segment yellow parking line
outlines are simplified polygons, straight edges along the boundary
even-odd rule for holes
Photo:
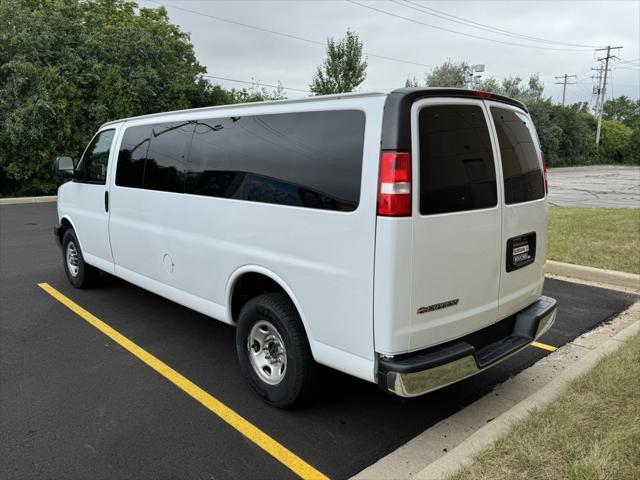
[[[542,349],[547,350],[552,352],[557,350],[557,347],[535,341],[530,344],[533,346]]]
[[[217,416],[268,453],[302,478],[307,479],[327,479],[329,478],[313,467],[254,425],[230,408],[160,360],[130,340],[58,291],[47,283],[40,283],[38,286],[75,313],[128,351],[203,405]]]

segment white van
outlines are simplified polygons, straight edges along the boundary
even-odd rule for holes
[[[521,349],[545,332],[555,320],[556,300],[541,296],[547,239],[546,171],[534,126],[522,103],[486,92],[424,88],[214,107],[148,115],[110,122],[100,128],[75,168],[70,157],[57,158],[57,174],[73,179],[58,189],[58,224],[53,231],[62,248],[64,268],[71,283],[80,289],[91,284],[99,269],[237,328],[236,345],[240,364],[253,390],[271,405],[289,406],[311,390],[315,362],[380,385],[384,390],[407,397],[423,394],[481,371]]]

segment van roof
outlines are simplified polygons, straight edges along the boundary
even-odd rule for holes
[[[196,108],[154,113],[150,114],[124,118],[107,122],[101,126],[105,126],[126,121],[150,118],[158,117],[166,115],[188,112],[195,112],[212,111],[229,108],[234,108],[253,107],[262,105],[285,104],[293,104],[300,103],[315,102],[345,98],[385,96],[390,92],[380,92],[355,92],[306,97],[298,99],[270,100],[257,102],[219,105]]]
[[[442,96],[447,97],[468,97],[489,99],[514,105],[526,111],[525,105],[518,101],[508,97],[487,92],[456,88],[426,87],[418,87],[416,88],[403,88],[390,91],[344,93],[328,95],[313,96],[297,99],[271,100],[267,101],[235,104],[229,104],[155,113],[119,119],[103,123],[102,127],[126,121],[159,117],[175,113],[213,111],[228,108],[234,108],[253,107],[261,105],[286,104],[317,102],[346,98],[365,97],[390,96],[400,103],[412,102],[421,98]]]

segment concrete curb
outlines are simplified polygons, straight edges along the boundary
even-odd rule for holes
[[[546,273],[585,280],[635,289],[640,289],[640,275],[636,274],[596,268],[592,267],[547,260],[545,267]]]
[[[492,446],[494,442],[507,433],[514,422],[524,419],[532,410],[544,408],[565,390],[569,382],[592,369],[602,357],[617,350],[627,338],[640,331],[640,320],[636,319],[633,323],[582,357],[580,361],[575,363],[564,370],[545,386],[475,432],[447,454],[441,457],[410,478],[417,480],[430,480],[441,479],[456,472],[472,462],[474,458],[484,450]],[[636,304],[629,309],[638,310]]]
[[[53,196],[48,196],[26,197],[0,198],[0,205],[21,204],[36,203],[40,203],[57,202],[57,196]]]

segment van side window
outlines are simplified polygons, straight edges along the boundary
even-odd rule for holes
[[[126,187],[137,188],[141,188],[143,179],[144,166],[150,142],[151,132],[151,126],[139,126],[127,128],[124,134],[120,147],[116,173],[116,185]]]
[[[182,193],[184,189],[184,173],[186,165],[186,157],[193,133],[193,123],[187,121],[158,124],[152,126],[150,144],[145,165],[143,179],[143,189]]]
[[[186,181],[186,193],[209,196],[330,210],[352,211],[357,208],[360,195],[365,119],[364,112],[356,110],[342,110],[275,114],[198,120],[195,125]]]
[[[439,105],[424,107],[419,113],[419,140],[420,212],[424,215],[447,213],[487,208],[497,205],[497,190],[494,160],[488,127],[482,110],[479,106],[465,105]]]
[[[110,150],[115,131],[114,129],[110,129],[101,132],[96,135],[84,154],[77,168],[76,169],[80,176],[78,180],[92,183],[105,184]]]
[[[544,198],[544,181],[536,135],[531,121],[528,116],[523,113],[498,107],[491,107],[491,112],[496,129],[500,148],[505,190],[505,204],[519,203]]]

